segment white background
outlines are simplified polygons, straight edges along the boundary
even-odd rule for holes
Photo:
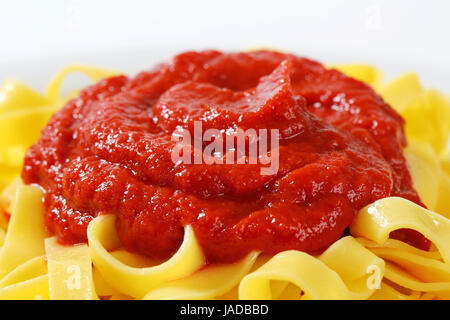
[[[85,63],[118,69],[131,73],[150,67],[156,62],[166,59],[177,52],[189,49],[216,48],[226,50],[237,50],[250,46],[275,47],[326,62],[368,62],[383,68],[388,78],[405,71],[417,70],[425,86],[435,86],[450,94],[450,1],[444,0],[410,1],[402,0],[328,0],[266,1],[262,0],[180,1],[47,0],[0,0],[0,82],[7,77],[18,78],[41,90],[52,74],[68,63]]]

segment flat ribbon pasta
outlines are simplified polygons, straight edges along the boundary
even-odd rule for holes
[[[378,200],[362,209],[360,211],[354,220],[351,226],[351,234],[355,236],[361,236],[369,239],[381,245],[386,242],[391,232],[400,229],[412,229],[418,231],[431,241],[436,246],[445,262],[450,264],[450,220],[440,215],[415,204],[405,199],[397,197],[391,197]]]
[[[363,64],[341,64],[339,65],[329,65],[330,68],[334,68],[340,71],[349,76],[366,83],[376,90],[377,90],[381,87],[382,83],[383,76],[380,70],[369,65]]]
[[[45,254],[41,256],[37,256],[20,265],[1,279],[0,284],[0,288],[2,288],[18,283],[41,276],[48,273],[47,263]]]
[[[44,223],[44,218],[42,202],[42,193],[37,187],[21,185],[17,189],[17,193],[4,243],[0,251],[0,279],[21,264],[30,259],[44,254],[44,240],[47,235]]]
[[[99,81],[105,78],[120,74],[118,71],[107,70],[105,69],[87,66],[81,65],[70,65],[62,70],[52,79],[47,88],[47,96],[50,100],[57,101],[62,99],[61,89],[64,79],[70,74],[76,72],[82,73],[92,80],[94,83]]]
[[[90,222],[87,233],[90,251],[93,263],[105,280],[112,284],[121,293],[137,298],[141,298],[152,289],[166,281],[185,277],[197,270],[204,264],[204,257],[202,251],[195,238],[192,228],[188,225],[185,229],[185,236],[182,244],[176,253],[168,260],[161,264],[152,267],[144,268],[136,268],[125,264],[108,252],[108,249],[116,248],[120,246],[120,242],[117,237],[115,226],[115,221],[116,217],[113,215],[101,215]]]
[[[204,299],[211,299],[219,296],[229,291],[248,273],[258,256],[258,252],[252,252],[243,259],[235,263],[223,265],[207,267],[185,278],[168,282],[149,292],[143,299],[177,299],[181,300]]]
[[[240,283],[239,294],[239,299],[272,299],[271,281],[275,280],[289,282],[300,288],[304,293],[303,299],[367,299],[379,285],[384,272],[384,261],[366,249],[353,238],[349,236],[337,241],[324,252],[321,256],[317,258],[303,252],[291,250],[282,252],[276,255],[256,271],[247,275]],[[348,261],[353,261],[349,265]]]
[[[395,289],[395,288],[383,281],[380,286],[380,289],[375,291],[373,295],[368,299],[373,300],[418,300],[420,297],[420,292],[416,291],[413,291],[409,294],[403,293]]]
[[[48,264],[49,284],[49,289],[50,299],[57,300],[93,300],[98,299],[95,291],[92,274],[92,265],[88,246],[84,244],[65,246],[58,244],[56,238],[52,237],[45,240],[45,247]]]
[[[7,80],[0,89],[0,191],[0,208],[11,215],[0,213],[0,299],[98,299],[97,295],[109,299],[255,299],[450,299],[450,221],[444,217],[450,217],[450,150],[448,146],[450,127],[450,99],[436,91],[422,88],[417,76],[412,73],[404,75],[383,87],[381,71],[365,64],[331,66],[371,86],[395,109],[407,120],[405,129],[409,143],[404,153],[409,165],[415,188],[430,211],[401,198],[382,199],[362,209],[351,226],[351,236],[341,238],[318,257],[292,250],[270,256],[253,252],[243,259],[233,264],[205,267],[203,255],[190,226],[186,226],[183,244],[169,261],[155,261],[123,250],[115,229],[114,215],[99,216],[90,223],[88,230],[89,245],[69,246],[58,245],[54,238],[47,238],[43,219],[42,194],[37,187],[23,186],[18,178],[27,148],[38,139],[41,130],[53,114],[78,92],[63,96],[61,88],[64,80],[71,72],[81,72],[95,82],[119,72],[75,65],[67,67],[54,77],[43,96],[15,80]],[[432,241],[435,248],[430,251],[424,251],[389,237],[390,232],[406,227],[416,230]]]
[[[49,84],[46,95],[42,95],[19,82],[12,80],[6,80],[0,88],[0,190],[14,179],[19,173],[21,169],[26,150],[32,144],[38,139],[42,129],[47,123],[51,116],[65,104],[75,94],[71,94],[63,97],[61,93],[61,87],[64,80],[70,73],[77,72],[83,73],[95,82],[107,77],[117,74],[119,72],[84,66],[71,65],[67,67],[57,74]]]
[[[4,288],[0,289],[0,300],[49,300],[49,287],[48,276],[47,274],[11,285]]]

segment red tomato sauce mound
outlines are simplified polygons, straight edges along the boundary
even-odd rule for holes
[[[116,214],[118,235],[126,249],[152,257],[167,258],[175,252],[182,242],[185,225],[191,225],[208,261],[212,263],[233,262],[255,249],[271,254],[290,249],[314,253],[323,250],[340,238],[359,210],[377,199],[392,196],[399,196],[423,205],[414,189],[402,149],[406,144],[403,119],[368,86],[337,71],[327,69],[320,63],[290,54],[268,51],[240,53],[224,53],[215,51],[183,53],[135,77],[115,76],[88,87],[54,116],[43,131],[39,141],[28,150],[21,178],[28,184],[38,184],[44,191],[45,218],[47,227],[64,244],[86,242],[86,227],[92,219],[100,214]],[[176,143],[170,138],[175,128],[184,128],[193,133],[193,121],[202,121],[203,130],[214,128],[227,132],[239,129],[279,129],[279,170],[271,175],[260,175],[261,164],[201,164],[173,163],[170,155]],[[421,248],[428,248],[429,241],[413,230],[399,230],[393,235]]]

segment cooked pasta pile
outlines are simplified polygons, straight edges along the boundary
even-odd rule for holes
[[[450,172],[450,149],[447,144],[450,130],[450,99],[434,90],[422,88],[415,74],[405,74],[384,87],[380,71],[365,65],[334,66],[346,74],[369,84],[394,108],[405,118],[409,145],[404,152],[410,166],[415,187],[429,211],[407,200],[394,197],[379,200],[360,210],[350,229],[351,236],[342,237],[317,257],[293,249],[271,256],[254,252],[234,264],[204,266],[205,259],[191,227],[186,225],[184,240],[177,252],[168,261],[156,261],[124,250],[116,233],[114,215],[102,215],[94,219],[88,227],[88,244],[62,246],[45,231],[41,191],[36,187],[23,185],[19,177],[26,149],[39,138],[40,132],[54,112],[77,92],[62,98],[60,87],[65,77],[72,72],[82,72],[95,82],[115,73],[83,66],[71,66],[59,73],[50,84],[46,94],[42,95],[16,81],[7,81],[0,89],[0,188],[2,192],[0,198],[0,274],[0,299],[338,299],[450,299]],[[391,232],[403,228],[413,229],[421,233],[433,243],[431,251],[423,251],[398,240],[388,238]]]

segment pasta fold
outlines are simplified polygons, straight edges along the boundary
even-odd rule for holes
[[[93,220],[89,225],[87,230],[90,253],[94,264],[104,279],[113,285],[120,292],[136,298],[141,298],[152,289],[161,284],[167,281],[185,277],[191,274],[204,265],[204,257],[202,251],[195,238],[192,228],[188,225],[185,229],[185,236],[182,244],[176,253],[168,260],[161,264],[145,268],[138,268],[127,265],[116,258],[107,251],[120,246],[120,242],[117,237],[115,226],[115,215],[101,215]]]
[[[436,213],[417,205],[412,202],[402,198],[396,197],[392,197],[379,200],[361,209],[351,225],[351,233],[356,236],[361,236],[380,244],[384,243],[388,240],[390,232],[400,229],[412,229],[418,231],[431,241],[438,249],[445,263],[450,264],[450,220]]]
[[[84,244],[69,246],[65,246],[58,244],[56,238],[52,237],[45,240],[46,257],[48,262],[49,286],[49,290],[50,298],[56,300],[92,300],[98,299],[95,291],[92,274],[92,265],[88,246]]]
[[[239,294],[239,299],[272,299],[271,281],[275,280],[289,282],[300,288],[305,294],[296,298],[325,300],[334,299],[366,299],[378,288],[384,273],[384,261],[373,254],[362,246],[352,237],[348,236],[339,240],[327,249],[322,255],[317,258],[303,252],[290,250],[282,252],[276,255],[256,271],[247,275],[240,283]],[[347,261],[352,261],[351,265]]]
[[[450,299],[450,162],[450,149],[448,143],[450,128],[450,98],[434,90],[423,88],[416,74],[406,74],[384,86],[382,82],[382,73],[372,66],[360,64],[331,66],[373,87],[406,121],[405,129],[409,143],[404,151],[415,187],[428,210],[404,199],[392,197],[379,200],[363,208],[357,215],[350,229],[351,236],[343,237],[318,256],[292,250],[281,252],[273,256],[253,252],[238,262],[226,265],[206,266],[202,251],[190,226],[185,227],[184,240],[178,251],[167,261],[156,261],[124,250],[117,236],[114,215],[102,215],[94,219],[88,227],[88,245],[66,246],[58,244],[55,238],[48,238],[44,224],[41,189],[22,185],[19,176],[27,148],[38,139],[40,132],[52,115],[77,92],[65,96],[61,89],[66,76],[79,71],[95,82],[119,72],[77,65],[67,67],[54,77],[43,95],[14,80],[7,80],[0,89],[0,299],[99,299],[199,299],[397,299],[401,300],[424,299]],[[389,238],[391,232],[403,228],[415,229],[433,242],[431,251],[420,250],[401,241]]]
[[[42,201],[42,193],[37,187],[21,185],[17,189],[16,197],[13,209],[4,243],[0,250],[0,279],[21,264],[30,259],[44,254],[44,240],[47,236],[44,221]]]

